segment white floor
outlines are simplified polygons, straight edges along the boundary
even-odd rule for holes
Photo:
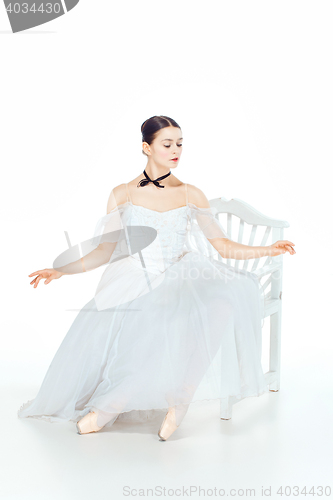
[[[297,496],[297,490],[314,487],[315,496],[299,494],[299,498],[317,498],[324,487],[323,497],[333,496],[333,449],[332,428],[333,422],[332,373],[308,364],[304,367],[284,367],[280,391],[244,400],[233,407],[232,420],[226,421],[219,419],[219,400],[193,403],[179,428],[165,443],[159,440],[157,433],[163,417],[141,425],[116,422],[110,429],[87,435],[77,435],[74,423],[54,424],[33,419],[19,419],[16,412],[21,404],[34,396],[35,387],[8,387],[2,391],[6,404],[1,413],[1,499],[18,499],[22,500],[113,499],[131,497],[151,498],[168,497],[193,498],[216,497],[229,496],[284,498]],[[283,495],[277,494],[281,486]]]

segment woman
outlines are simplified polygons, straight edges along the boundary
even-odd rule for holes
[[[240,399],[250,396],[258,396],[268,391],[261,365],[261,334],[263,315],[263,291],[256,275],[244,270],[237,270],[213,258],[219,253],[226,258],[245,259],[279,255],[287,251],[294,255],[293,243],[287,240],[277,241],[273,245],[256,247],[239,244],[229,239],[203,192],[195,186],[185,184],[173,175],[172,170],[177,167],[182,153],[182,133],[178,124],[167,116],[154,116],[145,121],[141,127],[143,153],[149,158],[144,172],[128,183],[119,185],[112,190],[107,206],[107,214],[98,221],[93,238],[85,247],[83,257],[73,262],[70,255],[62,256],[53,268],[36,271],[30,274],[35,289],[43,278],[46,284],[64,275],[87,271],[108,263],[98,285],[95,296],[79,313],[56,353],[35,399],[24,404],[18,412],[19,417],[34,417],[52,422],[74,420],[79,434],[95,432],[130,414],[138,421],[157,410],[168,409],[158,433],[161,440],[167,440],[181,423],[191,402],[225,397]]]

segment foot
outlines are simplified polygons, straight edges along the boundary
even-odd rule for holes
[[[168,439],[179,426],[180,422],[177,426],[176,421],[176,417],[175,408],[173,407],[171,408],[170,408],[165,417],[160,428],[158,435],[160,438],[160,440],[164,441]],[[187,410],[186,410],[182,416],[181,420],[182,420]]]
[[[95,412],[90,411],[89,413],[84,416],[81,420],[76,423],[76,427],[79,434],[85,434],[93,432],[98,432],[102,427],[97,426],[97,422],[98,414]]]

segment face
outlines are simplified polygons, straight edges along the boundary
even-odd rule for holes
[[[168,168],[172,168],[178,165],[182,151],[182,131],[177,127],[170,126],[159,130],[153,142],[149,146],[145,141],[143,144],[143,150],[147,153],[149,160],[152,159],[155,164],[167,167]],[[177,158],[177,161],[172,159]]]

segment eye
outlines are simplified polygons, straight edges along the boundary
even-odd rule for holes
[[[181,144],[177,144],[178,147],[181,147],[183,145]],[[169,148],[171,146],[169,145],[165,145],[165,147]]]

